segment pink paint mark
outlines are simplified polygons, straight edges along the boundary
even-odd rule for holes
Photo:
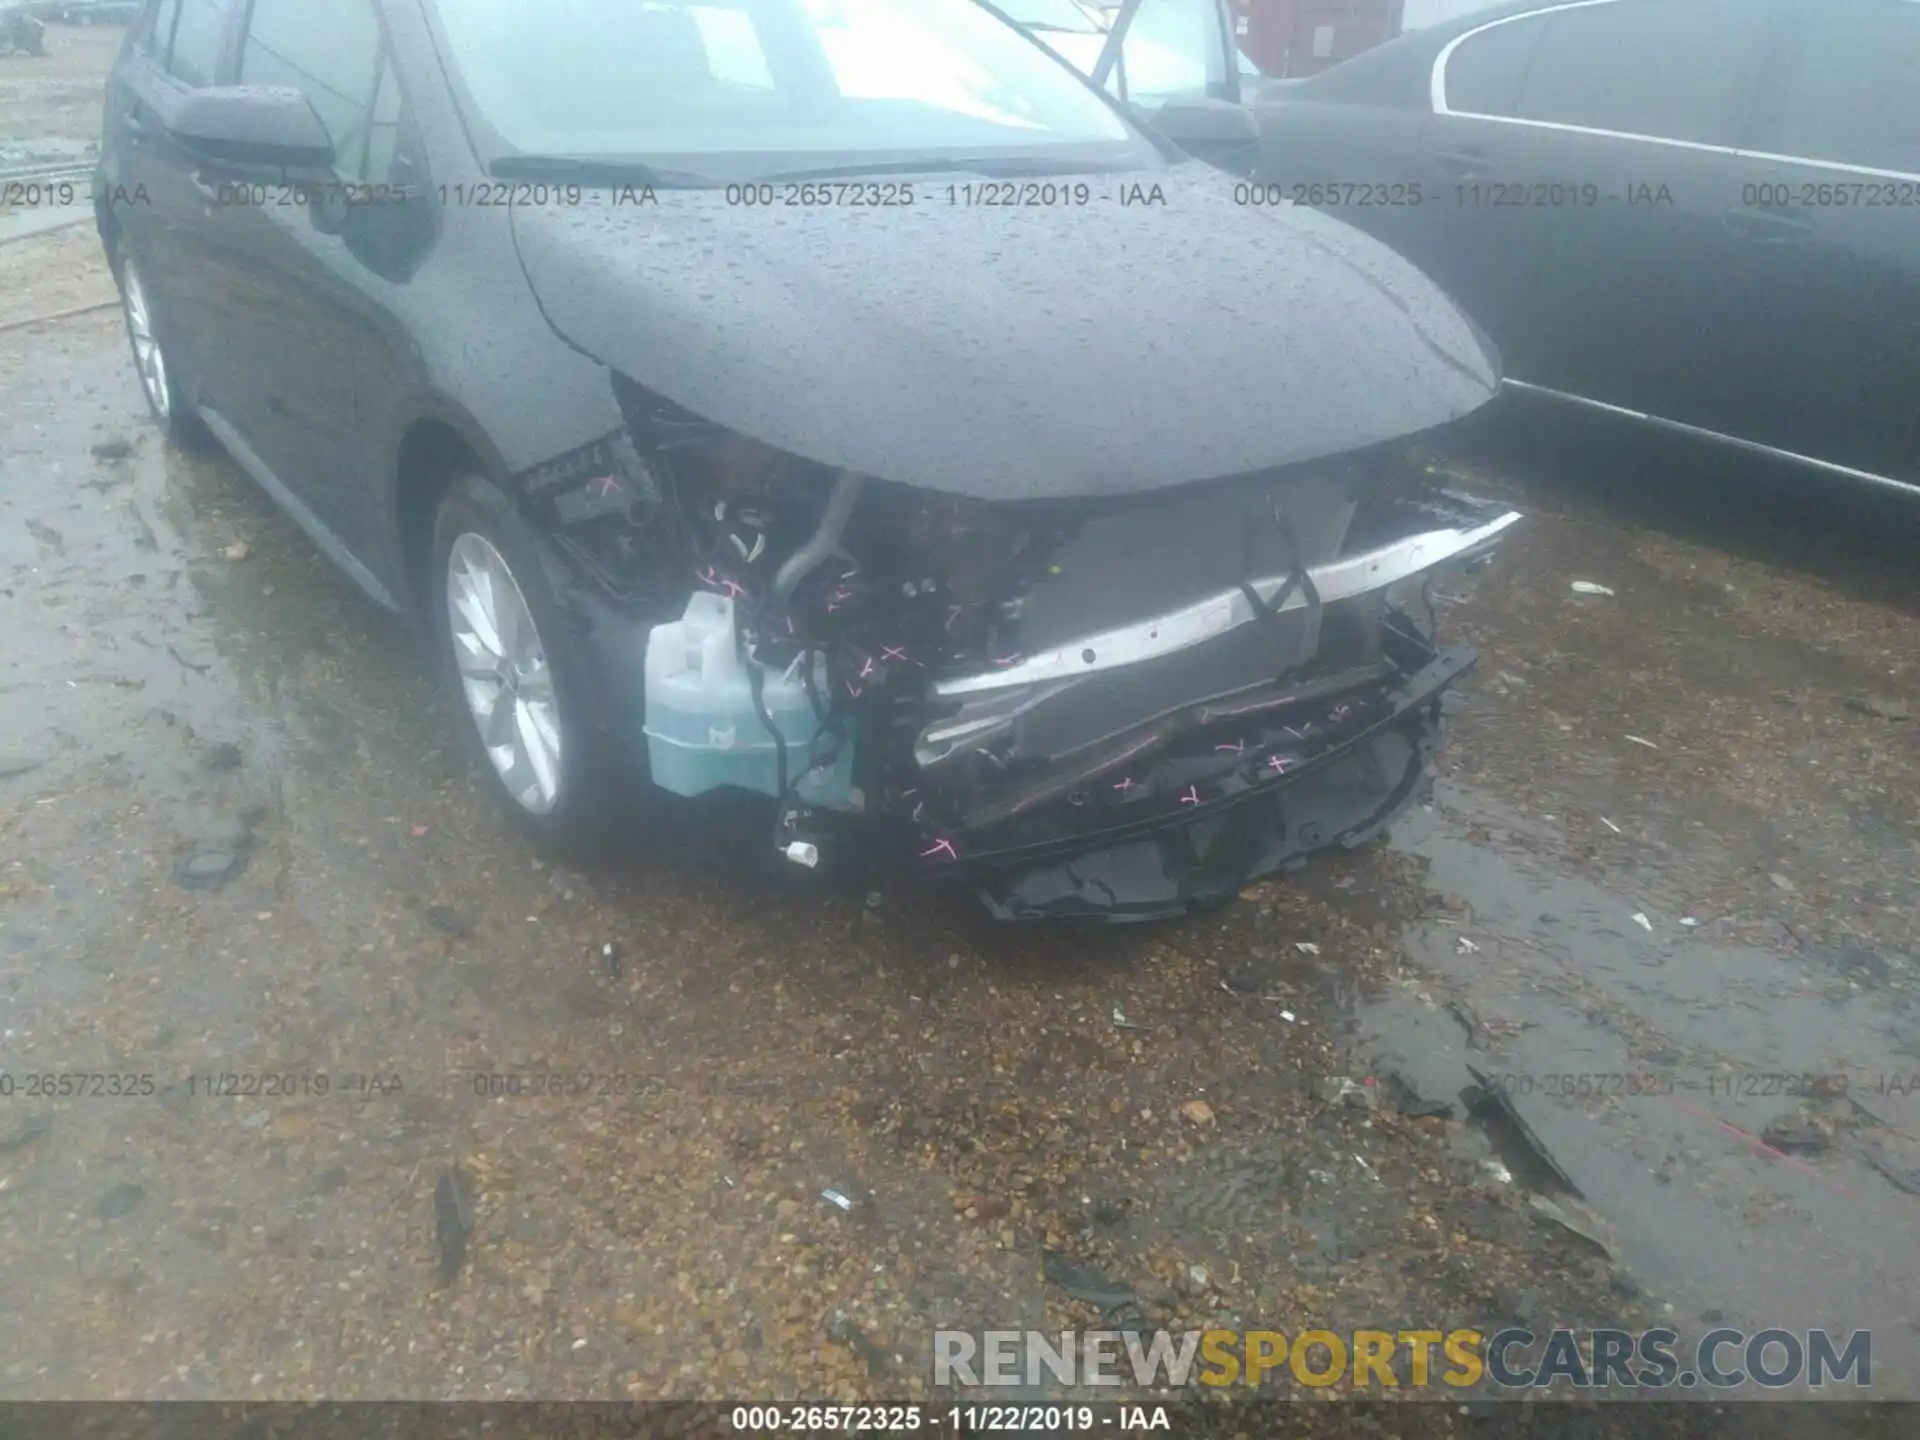
[[[603,498],[617,491],[620,487],[615,476],[609,475],[596,478],[588,482],[590,490],[596,495]]]
[[[856,678],[861,679],[869,678],[874,672],[875,661],[869,656],[864,659],[863,667]]]
[[[1304,733],[1289,726],[1283,726],[1282,728],[1285,733],[1297,739],[1304,740],[1306,737]]]
[[[964,612],[965,607],[951,604],[948,608],[944,628],[951,635],[955,623]]]
[[[1334,708],[1329,715],[1329,722],[1335,722],[1344,719],[1352,713],[1350,705],[1343,703]]]
[[[948,858],[958,860],[957,852],[949,840],[941,839],[934,845],[921,853],[921,858],[931,858],[942,853]]]
[[[1082,793],[1076,792],[1068,796],[1069,804],[1077,808],[1082,807],[1087,803],[1087,797]]]
[[[1197,790],[1197,785],[1190,787],[1189,792],[1181,798],[1181,804],[1186,805],[1199,805],[1200,797]]]
[[[730,599],[738,599],[746,594],[745,589],[730,578],[719,575],[716,568],[710,566],[707,570],[696,577],[703,583],[725,592]]]
[[[920,819],[924,809],[924,802],[917,802],[912,813],[911,818],[916,821]]]
[[[1770,1145],[1752,1134],[1684,1101],[1671,1097],[1675,1105],[1701,1119],[1705,1120],[1771,1158],[1783,1161],[1813,1178],[1823,1186],[1851,1199],[1859,1200],[1859,1194],[1830,1180],[1813,1166]]]
[[[1136,787],[1136,782],[1130,777],[1125,777],[1122,781],[1115,784],[1112,788],[1123,793],[1127,793]]]
[[[795,634],[795,624],[792,618],[788,617],[786,621],[786,630],[789,635]]]
[[[1290,762],[1280,755],[1271,755],[1268,760],[1268,766],[1277,773],[1284,773],[1289,767]]]
[[[882,646],[881,659],[884,662],[896,660],[905,663],[912,663],[905,648]]]
[[[856,686],[851,680],[846,683],[850,696],[857,699],[863,694],[863,687]]]
[[[1000,658],[994,658],[990,661],[994,666],[1004,668],[1017,664],[1023,659],[1023,655],[1017,654]]]
[[[1217,744],[1215,748],[1216,752],[1226,752],[1238,755],[1244,753],[1245,747],[1245,740],[1240,740],[1231,745],[1223,744]]]

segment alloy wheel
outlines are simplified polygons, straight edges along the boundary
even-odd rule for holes
[[[170,420],[172,400],[165,358],[154,331],[151,308],[139,273],[129,258],[123,261],[123,288],[127,322],[140,379],[150,403],[163,422]]]
[[[563,740],[558,701],[546,652],[525,597],[500,551],[480,533],[458,534],[448,552],[446,584],[447,616],[461,687],[489,757],[503,785],[519,805],[534,815],[551,814],[560,796]]]

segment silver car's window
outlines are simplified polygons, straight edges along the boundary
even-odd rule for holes
[[[1465,38],[1447,60],[1444,75],[1444,96],[1447,108],[1461,114],[1513,117],[1519,108],[1521,90],[1534,52],[1546,30],[1547,19],[1530,17],[1495,25]]]
[[[547,0],[436,0],[454,65],[487,124],[515,150],[583,156],[752,152],[769,155],[854,151],[909,154],[952,147],[1020,148],[1134,140],[1133,134],[1108,106],[1018,31],[970,0]]]
[[[1910,0],[1886,0],[1878,4],[1831,5],[1801,31],[1796,64],[1776,97],[1757,106],[1753,129],[1743,142],[1750,148],[1772,153],[1920,175],[1920,4]]]

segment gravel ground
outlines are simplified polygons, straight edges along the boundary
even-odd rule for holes
[[[0,1398],[663,1399],[926,1397],[933,1328],[1093,1326],[1119,1290],[1151,1325],[1280,1328],[1769,1324],[1874,1328],[1877,1392],[1912,1394],[1920,1056],[1913,1019],[1920,680],[1912,510],[1572,429],[1557,417],[1499,416],[1436,462],[1516,501],[1530,520],[1492,568],[1440,597],[1447,629],[1483,646],[1435,800],[1392,837],[1204,920],[1127,935],[1007,929],[908,891],[869,896],[768,881],[727,831],[654,838],[594,875],[543,867],[490,810],[410,646],[226,460],[167,451],[145,417],[115,313],[0,335],[0,1022],[0,1308]],[[1,321],[112,294],[97,243],[85,228],[0,247]],[[1542,1218],[1536,1150],[1456,1103],[1470,1066],[1511,1081],[1512,1105],[1583,1197]],[[1500,1415],[1301,1406],[1306,1433],[1499,1433]],[[1649,1094],[1551,1092],[1567,1073],[1687,1076]],[[1849,1096],[1785,1097],[1754,1078],[1778,1071],[1846,1074]],[[473,1234],[450,1279],[439,1241],[447,1185],[458,1185]],[[28,1099],[26,1075],[117,1075],[87,1095]],[[221,883],[187,889],[174,867],[211,849],[231,857]],[[1784,1117],[1807,1128],[1794,1154],[1759,1149],[1755,1137]],[[569,1076],[556,1093],[495,1095],[497,1076]],[[1615,1406],[1594,1433],[1652,1433]],[[262,1093],[207,1095],[209,1074]],[[1418,1117],[1408,1089],[1453,1111]]]

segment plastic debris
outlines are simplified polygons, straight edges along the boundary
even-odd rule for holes
[[[1505,1132],[1500,1137],[1524,1150],[1530,1160],[1561,1189],[1578,1199],[1584,1199],[1584,1194],[1554,1158],[1543,1142],[1514,1107],[1507,1093],[1490,1077],[1469,1064],[1466,1068],[1477,1085],[1463,1092],[1463,1100],[1470,1112],[1491,1130]]]
[[[1629,734],[1624,736],[1626,740],[1644,747],[1657,750],[1659,746],[1653,742],[1644,738]]]
[[[1680,919],[1679,924],[1686,928],[1696,928],[1701,922],[1695,917],[1687,916]]]
[[[435,1188],[436,1241],[439,1257],[439,1277],[442,1284],[451,1282],[464,1265],[473,1231],[473,1211],[471,1186],[464,1173],[457,1167],[449,1167],[440,1175]]]
[[[174,872],[177,883],[188,889],[204,889],[220,884],[237,874],[245,867],[246,857],[243,849],[222,847],[201,851],[188,857],[177,865]]]
[[[1648,916],[1642,912],[1636,912],[1631,918],[1644,929],[1650,932],[1654,929]]]
[[[1214,1125],[1216,1118],[1215,1113],[1207,1101],[1196,1099],[1179,1107],[1179,1114],[1190,1123],[1202,1127]]]
[[[1594,582],[1581,580],[1572,582],[1570,588],[1576,594],[1592,596],[1612,597],[1616,594],[1612,589]]]
[[[1619,834],[1623,833],[1620,827],[1605,816],[1600,817],[1603,824],[1614,833]]]
[[[1620,1257],[1615,1246],[1601,1235],[1596,1228],[1564,1206],[1546,1196],[1537,1193],[1529,1196],[1528,1205],[1535,1213],[1557,1225],[1571,1235],[1597,1249],[1611,1261],[1617,1263]]]
[[[1457,941],[1457,953],[1465,954],[1478,953],[1480,948],[1476,943],[1462,934]]]
[[[1320,948],[1315,942],[1294,942],[1296,950],[1304,954],[1318,956],[1321,952]]]
[[[601,966],[608,976],[618,976],[622,971],[623,957],[620,948],[615,942],[609,941],[602,944],[600,951]]]
[[[822,1199],[845,1213],[851,1213],[855,1208],[855,1201],[837,1189],[827,1188],[820,1192]]]
[[[1341,1104],[1358,1109],[1377,1109],[1379,1102],[1376,1089],[1359,1083],[1347,1076],[1330,1076],[1322,1079],[1317,1087],[1321,1100],[1330,1105]]]

